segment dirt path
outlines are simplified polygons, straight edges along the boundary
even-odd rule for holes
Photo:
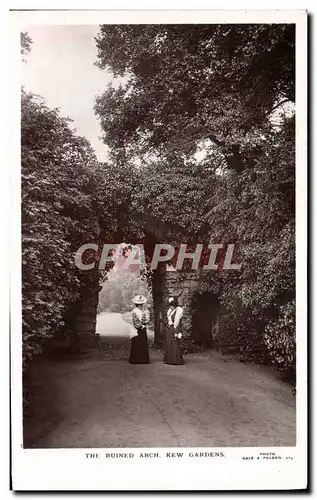
[[[130,328],[132,324],[132,313],[127,312],[123,314],[119,313],[103,313],[99,314],[97,318],[96,331],[98,333],[108,342],[114,341],[117,343],[119,338],[122,344],[129,343]],[[154,340],[154,332],[148,328],[148,338],[150,342]]]
[[[48,414],[50,422],[43,431],[36,419],[29,423],[28,447],[168,447],[183,446],[187,447],[238,446],[290,446],[295,444],[295,400],[290,387],[279,380],[265,367],[242,364],[235,360],[212,353],[209,358],[197,354],[186,356],[185,366],[171,366],[163,364],[161,351],[151,349],[151,365],[129,365],[126,360],[128,355],[128,342],[123,342],[121,348],[113,347],[93,358],[88,358],[51,362],[41,367],[41,376],[38,380],[37,398],[42,394],[45,410],[42,416],[42,422]]]

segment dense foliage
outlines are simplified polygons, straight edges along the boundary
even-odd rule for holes
[[[102,284],[102,288],[99,294],[98,313],[107,312],[123,312],[130,311],[134,307],[132,299],[135,295],[140,294],[145,295],[148,299],[148,306],[151,307],[152,302],[152,298],[147,285],[138,272],[129,272],[116,268],[107,274],[106,279]]]
[[[138,151],[151,151],[165,155],[169,151],[176,150],[177,154],[194,151],[196,143],[203,137],[211,139],[227,157],[227,161],[237,169],[243,167],[247,161],[246,155],[241,156],[250,135],[266,124],[268,114],[284,99],[294,100],[294,65],[295,31],[293,25],[129,25],[101,26],[97,42],[99,67],[113,71],[114,75],[122,78],[122,84],[116,89],[110,85],[97,101],[97,111],[101,118],[107,144],[134,154]]]
[[[223,308],[222,318],[237,330],[243,356],[247,359],[270,359],[283,368],[295,368],[295,290],[295,147],[294,92],[295,32],[293,25],[113,25],[101,27],[97,37],[98,65],[118,78],[119,85],[109,87],[97,99],[95,108],[104,131],[104,139],[117,161],[139,165],[138,189],[133,193],[132,206],[140,212],[150,213],[160,221],[180,224],[193,241],[211,240],[215,243],[237,243],[239,247],[238,260],[243,264],[240,272],[209,273],[203,277],[202,290],[213,290],[219,295]]]
[[[109,164],[100,164],[87,140],[77,135],[71,127],[69,119],[62,118],[56,109],[49,109],[41,97],[22,91],[21,123],[22,189],[23,336],[24,356],[25,364],[37,352],[41,351],[44,342],[55,335],[65,326],[70,331],[76,314],[76,305],[80,298],[81,285],[89,286],[90,280],[94,284],[97,271],[91,272],[80,271],[75,265],[74,256],[81,245],[92,242],[98,244],[101,252],[103,243],[111,243],[116,240],[120,242],[125,237],[130,227],[129,199],[135,178],[129,169],[118,169]],[[98,262],[98,254],[91,256]]]
[[[69,125],[69,121],[60,117],[58,111],[49,109],[41,97],[22,91],[21,136],[22,152],[22,231],[23,319],[24,357],[25,362],[32,357],[33,353],[40,350],[44,340],[50,337],[62,326],[64,313],[69,305],[75,302],[78,297],[79,287],[78,271],[74,264],[74,254],[80,245],[98,239],[100,229],[94,203],[96,186],[98,179],[97,161],[87,140],[75,135]]]
[[[30,37],[27,32],[22,32],[20,35],[20,41],[21,51],[21,55],[23,56],[27,55],[30,51],[31,49],[31,45],[33,42],[33,41]],[[25,59],[22,60],[25,62]]]
[[[21,103],[22,216],[22,270],[23,332],[23,360],[25,368],[35,353],[41,352],[46,341],[63,331],[75,334],[74,324],[83,286],[94,286],[99,276],[98,271],[86,273],[75,266],[75,253],[81,245],[91,242],[98,244],[101,251],[103,242],[122,241],[131,226],[128,208],[135,177],[127,165],[100,164],[87,140],[77,135],[71,124],[71,120],[61,117],[58,109],[49,109],[43,98],[22,90]],[[21,33],[21,49],[22,61],[30,50],[33,42],[27,33]],[[98,255],[92,256],[98,260]]]

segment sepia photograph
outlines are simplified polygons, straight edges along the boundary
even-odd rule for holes
[[[306,364],[298,343],[306,340],[305,320],[298,331],[298,291],[296,277],[296,227],[307,225],[297,208],[297,175],[306,175],[305,144],[298,164],[298,121],[307,115],[303,108],[298,119],[296,64],[298,33],[294,13],[283,21],[263,17],[263,22],[213,16],[185,22],[174,16],[169,22],[151,15],[148,22],[114,18],[107,23],[105,12],[95,23],[85,21],[85,12],[77,22],[31,22],[31,15],[19,24],[20,50],[21,252],[21,335],[13,368],[20,363],[21,383],[21,453],[85,449],[85,459],[122,460],[131,464],[134,458],[156,461],[180,457],[220,463],[232,449],[250,448],[239,460],[278,466],[294,461],[298,444],[299,362]],[[305,27],[305,12],[297,11],[298,18]],[[301,407],[305,415],[305,397],[301,398]],[[305,256],[300,265],[306,274]]]

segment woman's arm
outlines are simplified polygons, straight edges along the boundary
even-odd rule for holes
[[[147,309],[143,311],[142,316],[142,322],[144,325],[149,323],[150,319],[150,315],[148,310]]]
[[[172,310],[170,307],[167,312],[167,314],[168,326],[172,326],[173,324],[173,322],[171,316]]]
[[[139,317],[136,312],[132,312],[132,321],[134,328],[138,329],[139,328],[142,326],[142,322],[140,318]]]

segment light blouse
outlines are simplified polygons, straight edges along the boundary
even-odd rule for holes
[[[132,312],[132,320],[134,328],[137,329],[141,327],[144,327],[150,320],[149,311],[146,309],[141,310],[140,308],[135,307]]]
[[[173,325],[176,329],[177,328],[183,315],[183,308],[179,306],[178,306],[175,308],[170,307],[167,312],[168,325],[171,326]]]

